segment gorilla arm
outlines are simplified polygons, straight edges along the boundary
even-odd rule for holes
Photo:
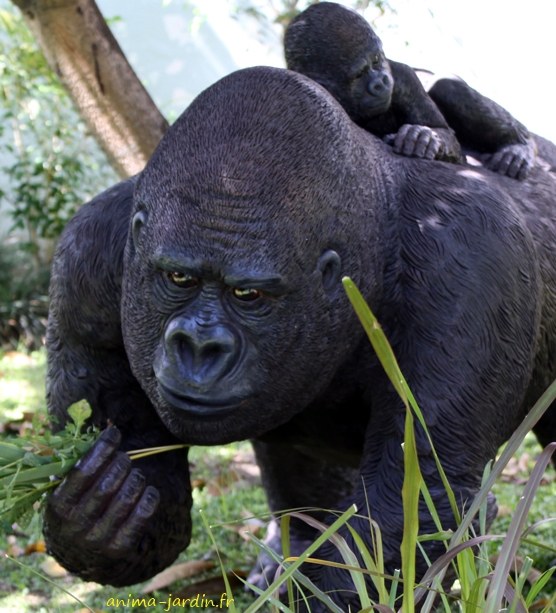
[[[395,152],[407,156],[434,159],[458,164],[461,160],[461,152],[460,145],[453,130],[449,126],[442,114],[424,89],[413,69],[404,64],[388,60],[394,80],[394,86],[390,111],[395,117],[400,128],[396,134],[388,135],[385,139],[388,144],[392,144]]]
[[[533,138],[526,128],[501,106],[477,92],[461,79],[456,77],[437,79],[430,89],[429,94],[443,114],[449,124],[454,130],[463,147],[477,153],[490,154],[484,161],[485,166],[491,170],[507,176],[521,180],[525,179],[535,162],[537,147]]]
[[[402,370],[420,406],[438,454],[459,504],[468,506],[480,487],[483,469],[518,423],[520,408],[531,374],[539,320],[540,283],[535,252],[530,234],[511,207],[508,196],[496,190],[496,181],[485,181],[486,171],[472,171],[476,177],[454,172],[447,166],[440,165],[426,177],[412,172],[391,240],[397,244],[397,254],[392,254],[385,284],[388,292],[376,313],[383,324]],[[362,513],[368,509],[381,528],[387,573],[400,567],[399,547],[403,537],[403,508],[401,497],[403,478],[403,440],[405,409],[383,372],[377,368],[369,385],[370,415],[361,470],[363,485],[340,508],[355,502]],[[422,428],[416,425],[416,436],[421,470],[429,488],[444,529],[455,528],[455,521]],[[310,577],[324,590],[344,585],[349,589],[349,580],[331,566],[312,569]],[[422,500],[420,507],[420,533],[425,534],[438,531]],[[445,551],[443,543],[432,541],[422,544],[432,561]],[[367,519],[351,519],[352,527],[370,541]],[[338,551],[327,543],[315,557],[338,561]],[[422,576],[428,565],[418,556],[417,580]],[[495,511],[492,499],[489,505],[490,519]],[[342,535],[352,543],[347,530]],[[420,200],[411,203],[415,192]]]
[[[168,565],[189,543],[191,525],[189,512],[191,501],[187,455],[184,451],[168,452],[131,463],[124,450],[170,444],[178,442],[164,427],[131,372],[121,337],[119,306],[121,291],[122,260],[129,222],[135,178],[116,185],[85,205],[69,223],[60,240],[53,266],[51,286],[51,304],[47,337],[48,356],[47,397],[49,411],[62,425],[67,419],[67,407],[84,397],[93,409],[92,422],[105,430],[89,453],[82,459],[50,497],[44,514],[47,549],[70,571],[85,579],[117,586],[132,584],[148,578]]]

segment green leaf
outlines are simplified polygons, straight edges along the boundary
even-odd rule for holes
[[[86,420],[91,416],[92,412],[91,408],[87,401],[84,399],[70,406],[67,411],[73,421],[75,425],[75,432],[76,434],[80,433],[83,426]]]

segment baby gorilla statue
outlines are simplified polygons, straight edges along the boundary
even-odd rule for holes
[[[323,2],[311,6],[296,17],[287,28],[284,41],[286,62],[289,69],[308,76],[326,88],[341,104],[354,122],[391,145],[396,153],[407,156],[458,163],[463,161],[460,145],[465,151],[479,157],[487,168],[513,178],[524,179],[535,162],[536,146],[527,129],[500,106],[478,93],[458,78],[444,78],[436,81],[427,94],[414,69],[404,64],[386,59],[381,41],[366,21],[355,11],[335,3]]]

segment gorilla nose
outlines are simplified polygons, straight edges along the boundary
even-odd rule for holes
[[[367,89],[370,94],[376,96],[380,96],[390,90],[391,86],[391,77],[387,74],[383,74],[378,77],[372,79],[369,83]]]
[[[165,336],[167,356],[174,374],[186,382],[202,388],[207,388],[227,374],[232,368],[237,358],[238,343],[231,329],[224,325],[218,323],[204,324],[191,319],[177,319],[170,323]]]

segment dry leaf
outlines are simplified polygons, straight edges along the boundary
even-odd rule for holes
[[[177,598],[192,598],[198,595],[202,597],[209,597],[213,595],[219,597],[226,593],[226,586],[222,575],[214,578],[191,584],[173,595]],[[237,587],[243,587],[243,583],[240,578],[246,579],[248,572],[237,570],[227,572],[227,577],[232,590]]]
[[[532,604],[529,608],[530,612],[542,610],[549,604],[549,600],[546,598],[541,598],[541,599]]]
[[[530,455],[527,453],[523,453],[520,457],[518,461],[518,468],[520,472],[525,473],[530,473],[529,469]]]
[[[197,488],[200,489],[204,488],[206,484],[206,480],[201,478],[191,479],[191,488],[193,489]]]
[[[209,494],[213,496],[221,496],[231,484],[237,482],[240,478],[238,474],[235,470],[231,469],[223,472],[218,476],[209,480],[206,485],[206,489]]]
[[[48,557],[44,562],[40,564],[40,569],[46,574],[51,577],[55,578],[59,578],[64,576],[68,574],[68,571],[61,566],[54,558]]]
[[[15,542],[9,544],[5,551],[6,555],[13,558],[21,556],[25,554],[25,549],[16,543]]]
[[[191,577],[200,573],[205,570],[214,568],[215,564],[211,562],[199,560],[193,560],[187,562],[175,565],[168,568],[155,576],[147,586],[143,588],[142,593],[147,594],[167,587],[178,580]]]
[[[235,523],[225,526],[237,533],[246,541],[251,541],[247,533],[255,535],[265,526],[265,522],[253,516],[253,514],[244,508],[240,515],[247,520],[242,523]]]
[[[25,555],[29,555],[29,554],[37,552],[38,553],[44,553],[46,550],[45,546],[45,542],[42,540],[32,543],[26,547],[25,551]]]
[[[500,505],[498,509],[497,516],[497,518],[507,517],[511,516],[514,512],[512,508],[507,505]]]

